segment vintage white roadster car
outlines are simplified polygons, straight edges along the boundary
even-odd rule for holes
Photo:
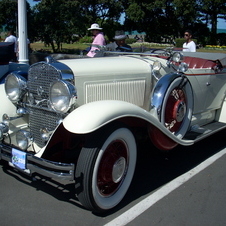
[[[9,99],[16,107],[16,111],[4,114],[0,126],[0,159],[8,162],[13,167],[30,175],[37,174],[53,178],[60,178],[75,181],[75,193],[84,207],[96,212],[106,211],[115,207],[125,196],[132,180],[137,160],[137,144],[139,140],[138,133],[146,134],[157,148],[163,150],[173,149],[177,144],[184,145],[191,145],[200,140],[209,136],[226,127],[225,97],[226,85],[226,54],[196,53],[187,53],[183,56],[180,52],[169,50],[143,54],[136,54],[111,56],[55,61],[49,58],[44,62],[39,62],[30,66],[27,80],[15,71],[6,76],[5,90]]]

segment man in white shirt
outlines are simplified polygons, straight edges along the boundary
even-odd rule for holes
[[[8,35],[5,40],[5,42],[13,42],[14,44],[14,56],[12,60],[12,61],[17,62],[17,47],[18,49],[17,44],[17,39],[13,32],[11,30],[10,32],[9,30]]]
[[[186,52],[196,52],[196,45],[194,41],[192,41],[192,32],[190,30],[186,30],[184,34],[185,42],[183,45],[183,51]]]

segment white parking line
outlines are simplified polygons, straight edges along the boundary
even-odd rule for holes
[[[122,214],[105,225],[106,226],[120,226],[125,225],[130,222],[141,214],[161,199],[166,196],[171,192],[183,184],[201,171],[203,170],[213,163],[225,154],[226,154],[226,148],[212,156],[194,168],[182,175],[176,178],[149,196]]]

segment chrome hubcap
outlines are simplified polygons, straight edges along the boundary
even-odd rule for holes
[[[113,166],[112,174],[112,178],[115,183],[118,183],[120,181],[124,174],[126,167],[126,161],[124,157],[120,157],[115,163]]]

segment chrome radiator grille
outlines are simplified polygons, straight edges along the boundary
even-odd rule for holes
[[[39,100],[46,99],[48,98],[49,90],[49,89],[51,82],[56,81],[56,80],[61,78],[61,74],[59,70],[58,70],[54,67],[44,62],[40,62],[30,67],[28,74],[28,87],[29,93],[33,95],[34,99]],[[47,103],[45,106],[47,107]]]
[[[145,79],[138,79],[140,80],[127,81],[123,81],[109,82],[86,84],[86,103],[102,100],[120,100],[132,103],[139,106],[143,106],[144,102],[145,86]]]
[[[59,116],[55,112],[48,110],[48,104],[47,102],[49,94],[49,89],[51,82],[52,82],[58,79],[61,79],[61,75],[60,71],[55,68],[51,65],[44,62],[40,62],[31,66],[28,73],[28,89],[30,97],[34,102],[29,105],[29,113],[30,111],[29,121],[30,129],[35,142],[38,146],[42,147],[46,144],[41,138],[40,129],[46,128],[50,131],[54,130],[59,120]]]
[[[31,132],[35,142],[38,146],[42,147],[46,144],[45,143],[41,137],[40,129],[47,128],[49,132],[50,131],[53,131],[56,127],[60,118],[57,117],[56,113],[52,112],[42,109],[35,109],[33,108],[29,118]]]

